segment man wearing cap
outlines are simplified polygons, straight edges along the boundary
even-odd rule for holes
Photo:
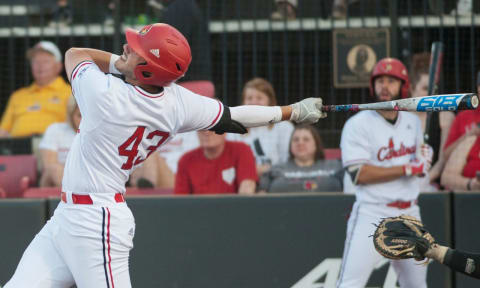
[[[62,68],[62,55],[57,47],[54,43],[47,41],[41,41],[27,51],[27,57],[30,61],[31,68],[34,81],[30,86],[20,88],[11,95],[0,123],[0,137],[25,137],[34,135],[43,134],[47,127],[54,122],[64,122],[66,118],[66,110],[68,98],[71,93],[70,87],[63,79],[60,75]]]

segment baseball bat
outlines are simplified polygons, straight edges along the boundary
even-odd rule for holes
[[[432,44],[430,60],[429,72],[428,91],[428,95],[434,95],[438,93],[438,86],[440,79],[440,74],[442,66],[443,54],[443,46],[442,42],[434,42]],[[427,112],[424,136],[424,142],[431,144],[429,140],[433,123],[431,112]],[[437,114],[435,117],[439,117]],[[433,133],[435,134],[435,130]]]
[[[464,93],[460,94],[449,94],[401,99],[389,101],[363,104],[331,105],[324,105],[321,110],[325,112],[351,112],[365,110],[403,111],[417,111],[426,112],[467,110],[472,110],[477,108],[479,103],[478,97],[473,93]]]

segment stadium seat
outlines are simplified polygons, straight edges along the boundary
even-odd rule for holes
[[[182,86],[187,89],[197,94],[208,97],[213,98],[215,95],[215,89],[214,84],[210,81],[202,80],[200,81],[189,81],[178,83],[178,85]]]
[[[61,192],[61,188],[59,187],[44,187],[40,188],[30,188],[23,192],[23,198],[43,198],[58,197],[59,199]]]
[[[37,162],[34,155],[15,155],[13,156],[0,156],[0,189],[4,190],[7,198],[17,198],[22,197],[23,192],[29,187],[35,185],[37,181]]]
[[[324,149],[325,159],[329,160],[330,159],[341,159],[341,149],[337,148],[330,148],[328,149]]]

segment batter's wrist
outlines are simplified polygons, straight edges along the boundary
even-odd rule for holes
[[[111,58],[110,56],[109,69],[109,73],[114,74],[116,74],[121,75],[122,73],[115,67],[115,63],[120,57],[121,56],[112,53]]]

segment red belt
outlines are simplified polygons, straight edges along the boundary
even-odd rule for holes
[[[93,201],[89,194],[84,195],[78,194],[72,194],[72,202],[75,204],[93,204]],[[122,194],[123,193],[116,193],[114,197],[114,200],[118,203],[120,203],[125,202],[124,198]],[[61,192],[61,200],[66,203],[68,203],[66,199],[67,195],[65,192]]]
[[[417,204],[419,202],[416,200],[412,200],[414,201],[398,201],[392,202],[387,204],[388,207],[394,207],[400,209],[405,209],[409,208],[413,205]]]

